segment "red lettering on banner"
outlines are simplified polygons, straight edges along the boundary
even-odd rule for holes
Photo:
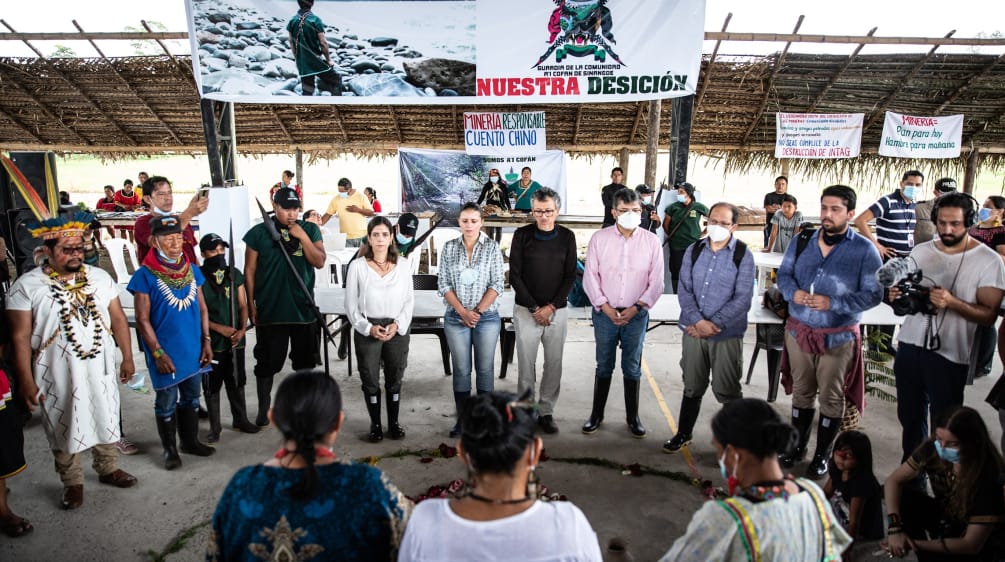
[[[902,115],[902,125],[921,126],[925,127],[936,126],[938,122],[937,118],[925,117],[918,117]]]
[[[529,77],[525,78],[477,78],[477,96],[483,96],[487,97],[494,96],[500,97],[505,96],[515,97],[536,95],[549,96],[580,95],[581,91],[578,77]],[[484,125],[480,128],[490,128]],[[468,128],[479,128],[476,126]]]

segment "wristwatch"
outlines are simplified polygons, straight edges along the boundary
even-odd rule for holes
[[[634,305],[639,313],[645,310],[644,308],[641,304],[637,303],[634,304]]]

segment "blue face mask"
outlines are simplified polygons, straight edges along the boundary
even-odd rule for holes
[[[395,237],[398,244],[407,244],[411,242],[412,242],[413,238],[404,236],[400,233],[396,233]]]
[[[178,259],[173,259],[169,257],[163,252],[159,249],[157,249],[158,256],[165,262],[170,263],[176,263],[180,261],[181,257],[180,255]]]
[[[991,216],[992,210],[983,206],[979,211],[978,217],[981,222],[988,220]]]
[[[168,216],[172,214],[171,211],[164,211],[155,206],[152,206],[152,209],[153,213],[162,216]]]
[[[721,476],[723,480],[728,480],[729,477],[724,460],[726,454],[724,449],[722,456],[718,459],[718,463]]]
[[[687,199],[687,197],[685,194],[677,193],[677,201],[680,203],[686,203]]]
[[[914,186],[905,186],[903,189],[903,197],[912,201],[916,199],[917,192],[917,188]]]
[[[342,191],[338,192],[338,196],[341,198],[347,198],[349,197],[349,193],[347,192],[340,192]]]
[[[957,463],[960,461],[960,452],[959,448],[953,448],[943,447],[940,441],[936,439],[935,444],[936,450],[939,457],[948,462]]]

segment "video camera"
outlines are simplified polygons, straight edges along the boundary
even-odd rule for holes
[[[892,309],[895,315],[900,316],[912,315],[920,313],[928,315],[935,315],[937,310],[931,302],[930,297],[931,288],[921,285],[923,278],[923,270],[915,268],[912,262],[904,258],[895,258],[890,260],[879,269],[876,274],[877,281],[887,289],[894,288],[899,289],[900,295],[890,303]]]

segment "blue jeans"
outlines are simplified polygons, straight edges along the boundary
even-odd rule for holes
[[[202,375],[195,375],[176,385],[156,391],[155,404],[155,416],[162,418],[169,418],[175,415],[176,407],[193,409],[198,407],[201,388]]]
[[[604,313],[593,309],[592,316],[596,345],[596,378],[611,378],[615,366],[616,350],[620,341],[622,352],[621,368],[624,379],[640,381],[641,375],[640,364],[648,321],[648,311],[644,310],[635,315],[626,325],[616,326]]]
[[[447,309],[444,318],[445,334],[450,351],[453,374],[453,391],[462,393],[471,391],[472,349],[474,356],[474,365],[476,373],[476,388],[478,392],[491,392],[494,388],[494,368],[495,350],[501,327],[501,322],[498,313],[494,311],[483,314],[475,328],[468,328],[462,323],[459,315],[452,309]]]

